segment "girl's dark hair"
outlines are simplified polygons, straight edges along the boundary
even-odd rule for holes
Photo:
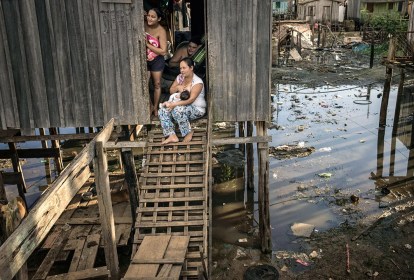
[[[162,12],[157,8],[152,8],[148,10],[148,12],[152,10],[153,11],[156,13],[158,18],[162,18],[163,16]]]
[[[181,58],[180,62],[184,61],[189,67],[194,67],[195,65],[194,61],[190,58],[188,57],[186,57],[182,59]]]

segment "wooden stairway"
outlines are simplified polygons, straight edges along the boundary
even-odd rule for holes
[[[181,279],[197,279],[206,274],[205,262],[207,261],[208,223],[208,194],[207,135],[206,128],[195,129],[192,141],[188,143],[175,143],[161,146],[161,142],[165,139],[161,131],[150,131],[148,137],[148,146],[146,154],[146,160],[143,172],[140,177],[139,204],[137,211],[133,252],[137,252],[145,236],[162,236],[166,235],[179,236],[189,236],[189,242],[181,273]]]

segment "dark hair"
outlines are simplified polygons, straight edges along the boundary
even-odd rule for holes
[[[188,100],[190,96],[190,92],[187,90],[185,90],[181,92],[180,95],[180,99],[183,100]]]
[[[149,9],[147,13],[152,10],[155,12],[158,18],[162,18],[163,16],[162,12],[157,8],[153,8]]]
[[[183,61],[190,67],[194,67],[195,63],[194,62],[191,58],[187,57],[186,57],[182,59],[181,58],[180,63]]]
[[[195,36],[191,37],[191,38],[189,42],[191,42],[197,44],[198,46],[202,44],[201,39],[201,37],[199,36]]]

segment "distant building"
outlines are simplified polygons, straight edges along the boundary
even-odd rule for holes
[[[289,9],[289,0],[272,0],[272,9],[273,15],[276,15],[287,14]]]
[[[338,22],[339,16],[340,5],[343,5],[344,1],[334,0],[298,0],[298,12],[297,19],[305,20],[311,23],[318,21],[324,24],[329,24]]]
[[[361,0],[361,5],[360,9],[362,10],[366,10],[370,13],[375,14],[388,13],[394,11],[392,12],[397,12],[403,15],[406,13],[407,9],[407,1],[403,0]]]

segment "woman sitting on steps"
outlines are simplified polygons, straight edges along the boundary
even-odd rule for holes
[[[159,116],[164,136],[168,138],[161,143],[164,144],[180,142],[176,134],[173,119],[177,122],[182,136],[184,137],[183,142],[187,142],[191,141],[194,132],[191,129],[190,121],[202,117],[206,111],[205,90],[203,81],[194,72],[194,63],[192,59],[187,57],[180,61],[180,73],[170,87],[170,94],[173,94],[177,92],[182,92],[186,90],[190,91],[190,96],[187,100],[183,100],[168,104],[159,110]]]

